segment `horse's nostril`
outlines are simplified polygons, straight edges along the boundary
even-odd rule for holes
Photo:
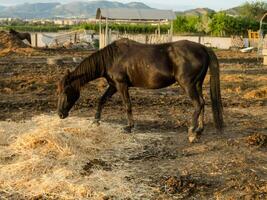
[[[65,117],[64,116],[62,113],[58,113],[58,114],[61,119]]]

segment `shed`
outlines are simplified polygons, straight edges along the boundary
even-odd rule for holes
[[[106,9],[98,8],[97,10],[96,17],[99,21],[99,26],[100,26],[99,30],[100,42],[100,48],[104,47],[110,43],[110,30],[108,29],[108,25],[109,21],[121,21],[131,23],[158,23],[158,32],[160,35],[160,23],[165,22],[169,22],[171,23],[171,27],[169,33],[170,42],[172,40],[173,30],[173,22],[176,18],[176,16],[174,12],[170,10],[147,9],[143,9],[121,8],[112,8]],[[102,20],[105,20],[105,29],[103,32],[102,27]]]
[[[176,16],[174,12],[170,10],[166,10],[148,9],[136,9],[124,8],[120,8],[104,9],[98,8],[96,16],[97,19],[119,20],[132,20],[151,21],[155,21],[172,20],[176,19]]]

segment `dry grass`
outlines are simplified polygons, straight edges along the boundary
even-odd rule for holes
[[[265,86],[258,88],[254,90],[252,90],[248,92],[244,95],[244,98],[249,99],[253,98],[254,100],[254,98],[261,99],[267,99],[267,87]]]
[[[99,128],[94,128],[90,127],[89,121],[84,119],[72,118],[65,120],[60,120],[56,117],[46,116],[40,116],[24,123],[1,122],[0,126],[1,142],[2,140],[0,167],[0,191],[4,191],[6,196],[14,194],[20,194],[20,196],[25,198],[40,197],[47,197],[63,199],[85,199],[89,198],[96,199],[101,199],[105,196],[119,195],[123,199],[131,196],[131,184],[124,182],[125,172],[120,170],[107,170],[100,166],[95,168],[91,165],[91,169],[90,177],[83,173],[84,167],[90,161],[105,155],[102,151],[114,148],[121,153],[123,147],[136,146],[133,139],[129,136],[123,134],[118,131],[118,127],[103,125]]]
[[[4,56],[11,53],[16,52],[14,53],[25,54],[31,54],[34,50],[18,38],[11,35],[7,32],[3,31],[0,31],[0,56]]]

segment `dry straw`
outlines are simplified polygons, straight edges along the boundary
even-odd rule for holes
[[[0,191],[3,197],[8,199],[11,198],[27,199],[31,198],[60,199],[102,199],[105,195],[116,196],[123,199],[131,196],[133,186],[126,182],[124,177],[128,175],[126,171],[112,166],[110,170],[105,170],[105,168],[92,168],[89,174],[84,172],[84,166],[89,162],[97,159],[103,161],[107,158],[111,158],[116,155],[122,156],[125,148],[138,148],[138,145],[132,137],[121,133],[119,127],[103,124],[99,127],[91,127],[89,120],[79,118],[71,117],[65,120],[61,120],[56,116],[46,116],[44,115],[25,122],[0,122],[0,139],[2,143],[0,151]]]

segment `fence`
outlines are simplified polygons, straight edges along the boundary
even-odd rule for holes
[[[55,33],[31,33],[32,39],[32,46],[43,47],[52,47],[63,46],[69,43],[82,42],[86,42],[91,43],[93,39],[100,39],[99,36],[94,34],[94,31],[88,31],[82,30],[84,31],[78,31]],[[240,48],[249,46],[249,38],[238,38],[238,42],[234,37],[222,37],[200,36],[181,36],[175,35],[172,37],[172,41],[187,40],[196,42],[207,46],[216,48],[221,49],[228,49],[235,46]],[[109,43],[110,43],[121,38],[128,38],[135,41],[148,44],[154,44],[167,42],[171,41],[168,34],[161,34],[160,36],[156,34],[126,34],[110,33],[110,39]]]
[[[32,45],[32,46],[37,47],[56,47],[67,46],[71,44],[82,43],[82,42],[87,43],[92,43],[92,40],[94,36],[94,32],[92,31],[81,30],[77,31],[66,32],[54,33],[31,33]]]

